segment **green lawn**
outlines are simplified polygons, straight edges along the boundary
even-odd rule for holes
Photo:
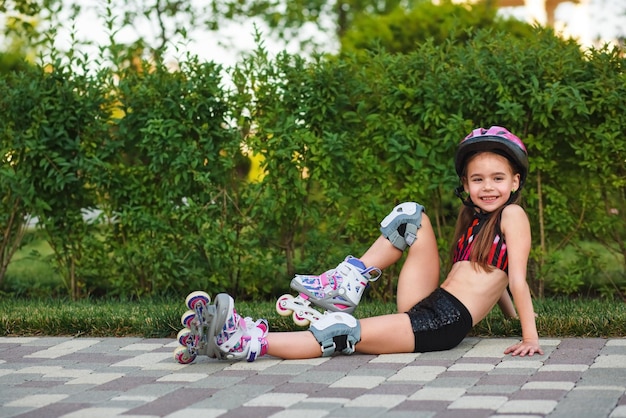
[[[155,300],[147,299],[136,302],[84,301],[73,302],[57,299],[36,301],[4,298],[0,302],[0,325],[4,336],[68,335],[101,337],[110,336],[174,337],[181,327],[180,317],[186,309],[182,300]],[[626,337],[626,305],[623,301],[594,299],[560,299],[534,300],[540,337]],[[290,318],[281,317],[275,311],[275,301],[258,302],[242,302],[237,304],[237,310],[244,316],[268,318],[272,331],[285,331],[303,329],[294,325]],[[488,317],[475,327],[471,335],[484,336],[520,336],[521,331],[518,320],[504,320],[497,307]],[[394,312],[394,305],[369,302],[363,302],[355,313],[358,318]]]

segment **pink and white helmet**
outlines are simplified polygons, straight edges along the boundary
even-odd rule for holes
[[[478,152],[485,151],[495,152],[504,156],[518,168],[520,176],[520,185],[518,190],[522,188],[525,183],[529,168],[528,154],[525,146],[520,139],[505,128],[498,126],[493,126],[488,129],[480,128],[475,129],[460,142],[457,148],[455,159],[455,168],[459,177],[463,176],[464,168],[468,157]]]

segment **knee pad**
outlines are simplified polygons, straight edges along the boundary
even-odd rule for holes
[[[320,320],[312,324],[309,329],[319,343],[324,357],[330,356],[336,352],[340,351],[344,354],[352,354],[355,350],[355,346],[360,340],[360,324],[353,316],[343,312],[329,312],[323,316]]]
[[[417,238],[417,230],[421,227],[422,213],[425,207],[415,202],[405,202],[398,205],[385,217],[381,223],[380,231],[395,247],[403,251],[414,243]]]

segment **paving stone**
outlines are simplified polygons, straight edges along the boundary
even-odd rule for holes
[[[345,376],[330,385],[330,388],[359,388],[370,389],[376,387],[386,380],[381,376]]]
[[[448,409],[483,409],[496,410],[506,403],[508,399],[506,396],[491,396],[469,395],[467,396],[463,396],[457,399],[448,406]]]
[[[532,400],[526,399],[524,400],[512,400],[508,401],[497,410],[498,413],[503,413],[510,414],[514,413],[521,414],[540,414],[543,416],[547,415],[555,409],[558,403],[557,401],[549,400]]]
[[[191,417],[214,418],[222,416],[229,411],[225,409],[199,408],[186,408],[174,412],[166,416],[166,418],[187,418]]]
[[[510,395],[514,393],[519,390],[519,386],[511,385],[476,385],[471,387],[467,388],[467,393],[475,395],[479,394],[484,395]]]
[[[315,394],[319,391],[327,388],[329,386],[325,384],[307,383],[299,383],[290,381],[282,383],[276,386],[274,390],[279,392],[288,393],[304,393]]]
[[[479,379],[479,376],[463,377],[438,377],[424,384],[427,387],[444,387],[469,388],[474,386]]]
[[[348,400],[353,399],[363,394],[368,392],[368,390],[363,388],[343,388],[339,387],[331,388],[327,387],[327,388],[320,390],[316,392],[316,396],[324,398],[344,398]]]
[[[314,383],[319,383],[329,385],[345,376],[345,372],[321,371],[317,368],[315,368],[304,373],[298,376],[291,377],[291,382]]]
[[[415,393],[422,388],[420,385],[410,384],[399,384],[387,382],[383,382],[382,384],[371,389],[366,393],[377,394],[381,394],[402,395],[409,396]]]
[[[403,381],[426,382],[434,380],[437,376],[446,371],[446,368],[441,366],[407,366],[399,371],[388,379],[390,381]]]
[[[500,417],[626,418],[626,339],[574,338],[540,340],[545,354],[521,358],[503,355],[503,350],[518,339],[469,337],[453,350],[431,353],[338,356],[306,360],[283,360],[266,356],[254,362],[225,362],[200,356],[192,365],[180,365],[173,360],[172,351],[177,343],[168,339],[132,338],[0,337],[0,418],[33,417],[93,418],[119,416],[127,418],[181,418],[190,416],[215,417],[317,417],[464,418]]]
[[[124,375],[117,379],[112,380],[108,382],[97,386],[93,390],[102,390],[106,391],[111,390],[128,391],[142,385],[154,383],[157,380],[153,377],[149,376],[128,376]]]
[[[212,394],[210,392],[200,389],[181,388],[130,410],[125,414],[162,416],[170,414],[176,411],[187,407]]]
[[[626,405],[620,405],[612,411],[609,417],[612,418],[622,418],[626,417]]]
[[[283,407],[287,408],[307,398],[309,396],[305,393],[287,393],[274,392],[270,393],[266,393],[258,396],[244,403],[244,406],[274,406]]]
[[[252,417],[267,418],[272,417],[276,414],[285,411],[279,407],[241,407],[231,410],[229,410],[227,414],[228,418],[248,418]]]
[[[78,412],[84,415],[84,411],[90,407],[88,404],[59,402],[57,403],[51,404],[42,408],[35,409],[16,415],[21,418],[30,418],[53,417],[59,417],[67,415],[74,412]]]

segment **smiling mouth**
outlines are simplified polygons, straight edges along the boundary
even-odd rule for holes
[[[488,196],[486,197],[481,197],[481,201],[485,202],[487,203],[492,202],[497,200],[497,197],[493,196]]]

